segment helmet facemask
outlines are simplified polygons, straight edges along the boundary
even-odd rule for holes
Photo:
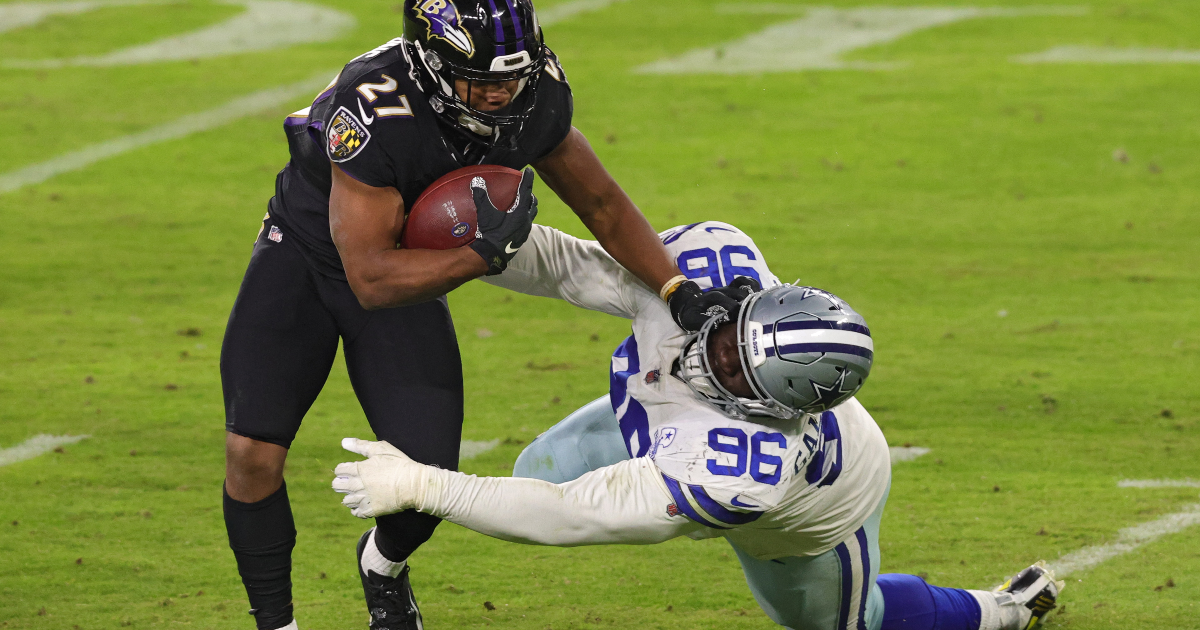
[[[540,46],[531,54],[527,51],[493,57],[490,70],[484,71],[454,63],[436,51],[423,48],[419,41],[412,41],[410,55],[414,68],[418,68],[418,83],[427,93],[430,105],[452,127],[461,130],[470,141],[495,146],[502,141],[511,142],[519,135],[535,104],[536,89],[547,58],[544,46]],[[484,111],[471,106],[470,99],[472,91],[480,83],[502,83],[517,80],[517,87],[508,104],[496,110]],[[465,83],[465,99],[460,95],[456,84],[459,80]]]
[[[708,349],[718,324],[717,318],[710,319],[699,332],[689,337],[680,355],[680,376],[699,397],[732,417],[767,416],[782,419],[797,418],[807,413],[818,413],[839,405],[857,392],[869,374],[874,354],[873,343],[864,319],[839,298],[818,288],[783,285],[754,293],[741,303],[736,323],[738,357],[751,393],[749,397],[736,396],[721,384],[708,358]]]
[[[738,321],[731,323],[737,327],[737,347],[742,367],[755,398],[745,398],[735,395],[722,385],[710,363],[708,349],[714,332],[722,323],[722,316],[715,316],[709,319],[699,332],[689,335],[679,356],[679,376],[697,396],[726,415],[739,418],[750,416],[768,416],[781,419],[789,419],[804,415],[802,411],[790,408],[771,397],[756,380],[753,368],[754,356],[751,349],[755,327],[761,339],[762,326],[751,321],[749,315],[755,301],[765,293],[761,291],[748,297],[739,310]]]

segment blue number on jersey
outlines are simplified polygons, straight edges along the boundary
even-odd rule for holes
[[[771,485],[775,485],[779,482],[783,463],[781,457],[762,453],[761,448],[762,443],[774,443],[782,450],[786,450],[787,443],[784,434],[778,433],[756,432],[751,440],[751,451],[750,474],[755,481]],[[762,466],[774,466],[773,472],[767,473],[762,471]]]
[[[734,466],[719,465],[715,459],[707,459],[707,467],[710,473],[717,475],[738,477],[746,472],[747,436],[743,430],[735,428],[714,428],[709,431],[708,440],[709,447],[718,452],[736,455],[736,462]],[[718,437],[729,437],[737,440],[737,444],[727,444],[719,441]]]
[[[709,278],[712,287],[724,286],[721,279],[721,273],[716,252],[709,248],[701,248],[682,252],[677,260],[677,266],[688,279]],[[704,266],[693,266],[692,261],[704,260]]]
[[[631,457],[643,457],[650,448],[649,423],[646,411],[638,401],[628,394],[627,385],[628,379],[640,373],[638,351],[636,338],[632,334],[614,352],[613,359],[624,359],[627,367],[622,370],[613,369],[610,378],[610,402],[615,414],[619,413],[623,404],[626,410],[618,416],[618,423]]]
[[[736,245],[728,245],[721,248],[720,255],[727,283],[731,282],[738,276],[748,276],[753,278],[761,283],[761,279],[756,269],[750,266],[737,266],[732,263],[732,255],[737,254],[745,255],[747,261],[754,261],[756,258],[752,250],[746,246]]]
[[[758,270],[750,266],[740,266],[733,264],[732,255],[742,255],[749,261],[757,260],[752,250],[748,247],[741,245],[727,245],[722,247],[719,256],[713,249],[705,247],[682,252],[677,259],[677,265],[686,277],[693,280],[708,277],[713,288],[725,286],[739,276],[749,276],[762,283]],[[703,265],[692,266],[692,261],[704,260]]]
[[[837,419],[832,411],[824,411],[821,416],[820,426],[822,437],[822,446],[814,455],[806,470],[806,481],[819,487],[832,485],[837,479],[842,469],[842,451],[840,431]]]
[[[747,434],[738,428],[714,428],[709,431],[708,438],[709,447],[718,452],[736,455],[736,462],[734,466],[721,465],[714,459],[707,460],[707,467],[710,473],[716,475],[740,477],[747,472],[747,455],[749,450],[749,470],[752,478],[759,483],[775,485],[779,482],[783,463],[779,456],[762,453],[762,444],[767,443],[774,444],[784,451],[787,447],[786,436],[776,432],[757,432],[749,440],[750,449],[747,449]],[[735,438],[738,444],[720,443],[719,437]],[[763,472],[763,466],[775,466],[772,472]]]

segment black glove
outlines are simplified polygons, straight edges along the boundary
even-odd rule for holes
[[[697,332],[713,317],[718,317],[718,324],[736,320],[742,303],[752,293],[761,290],[761,284],[751,277],[739,276],[730,285],[703,292],[695,282],[689,280],[681,284],[671,295],[668,303],[674,320],[684,331]]]
[[[527,239],[537,212],[537,200],[532,191],[534,172],[532,168],[525,168],[513,206],[506,211],[496,210],[489,197],[485,180],[481,177],[473,177],[471,185],[477,218],[477,238],[468,245],[488,263],[488,275],[496,275],[501,273]]]
[[[712,291],[721,292],[738,302],[740,311],[740,304],[748,297],[752,294],[762,290],[762,287],[758,280],[748,276],[738,276],[727,286],[710,290]],[[731,313],[731,318],[736,319],[736,313]]]
[[[738,301],[719,291],[703,292],[694,281],[689,280],[680,284],[669,297],[668,302],[672,317],[679,327],[688,332],[698,332],[711,318],[718,317],[718,323],[729,322],[729,314],[735,312],[739,305]]]

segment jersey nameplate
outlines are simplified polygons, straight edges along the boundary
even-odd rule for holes
[[[370,134],[363,123],[344,107],[340,107],[331,120],[327,129],[328,153],[331,160],[338,163],[345,162],[357,155],[366,145],[370,138]]]

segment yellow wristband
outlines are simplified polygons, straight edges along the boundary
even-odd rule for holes
[[[659,293],[660,297],[663,301],[668,301],[670,297],[681,284],[687,280],[686,276],[681,274],[672,278],[664,284]]]

